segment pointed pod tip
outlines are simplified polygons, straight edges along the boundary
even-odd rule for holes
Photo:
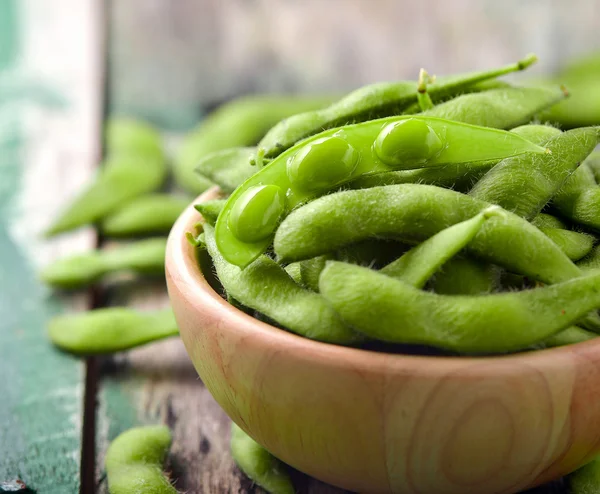
[[[519,61],[517,65],[519,70],[524,70],[532,65],[538,61],[538,57],[535,53],[531,53],[527,55],[523,58],[523,59]]]

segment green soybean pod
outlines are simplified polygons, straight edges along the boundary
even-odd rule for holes
[[[176,156],[173,170],[176,183],[185,190],[195,193],[201,193],[212,184],[198,175],[195,170],[199,161],[207,154],[229,148],[255,145],[268,129],[284,118],[300,112],[314,110],[330,103],[334,98],[330,96],[266,95],[255,95],[235,99],[221,106],[213,112],[206,116],[199,126],[187,135]]]
[[[538,228],[544,228],[565,229],[567,228],[566,224],[560,219],[554,216],[544,213],[540,213],[532,219],[531,223]]]
[[[586,166],[591,170],[597,183],[600,183],[600,151],[594,151],[585,161]]]
[[[85,355],[95,355],[112,353],[122,351],[165,338],[179,335],[178,328],[172,310],[167,309],[151,312],[141,312],[128,308],[103,308],[76,314],[67,314],[58,316],[50,320],[48,327],[48,335],[52,343],[63,350],[71,353]]]
[[[369,337],[389,342],[425,344],[460,352],[494,353],[518,350],[539,342],[572,325],[592,310],[600,307],[600,271],[557,284],[520,292],[498,293],[478,296],[452,295],[441,295],[416,289],[407,283],[386,276],[370,269],[330,260],[320,277],[320,293],[348,324]]]
[[[217,249],[213,226],[204,223],[206,247],[211,257],[218,277],[225,291],[244,305],[262,313],[291,331],[311,339],[340,344],[354,344],[363,338],[342,323],[338,316],[326,303],[320,295],[304,289],[295,283],[281,266],[267,256],[261,256],[244,270],[226,261]]]
[[[299,262],[300,268],[300,273],[302,284],[314,292],[318,292],[318,282],[320,274],[325,267],[327,261],[335,258],[333,254],[325,255],[319,256]]]
[[[491,128],[475,126],[433,117],[413,116],[400,116],[366,122],[328,131],[318,134],[287,150],[247,180],[232,193],[216,225],[217,243],[220,251],[227,260],[241,267],[246,266],[266,250],[281,219],[294,207],[362,175],[401,169],[436,167],[444,164],[499,160],[503,157],[532,153],[546,154],[547,150],[513,133]]]
[[[559,228],[543,227],[538,228],[551,239],[554,243],[558,245],[563,252],[573,261],[577,261],[583,258],[591,252],[595,242],[595,238],[588,234]]]
[[[543,341],[543,346],[550,348],[589,341],[599,335],[576,326],[572,326],[559,332]]]
[[[156,193],[144,195],[132,200],[105,217],[101,224],[101,230],[107,237],[126,237],[157,234],[167,234],[179,216],[191,201],[187,198],[165,193]]]
[[[375,118],[399,114],[413,104],[418,103],[417,81],[396,81],[378,83],[359,88],[329,106],[317,111],[310,111],[289,117],[270,129],[260,142],[256,161],[260,163],[263,157],[273,158],[303,139],[327,129],[345,125],[349,122],[358,122]],[[534,55],[529,55],[517,63],[495,69],[437,78],[437,82],[429,86],[428,91],[431,97],[436,100],[462,93],[474,84],[513,72],[525,69],[538,59]]]
[[[600,70],[592,77],[557,77],[556,80],[563,84],[565,84],[569,91],[570,97],[564,101],[551,107],[543,112],[539,116],[540,120],[549,122],[553,124],[557,124],[566,129],[595,125],[600,125],[600,90],[598,87],[598,81],[600,77]]]
[[[597,457],[569,475],[567,478],[571,494],[592,494],[600,492],[600,457]]]
[[[288,474],[285,469],[285,465],[249,436],[238,426],[232,422],[230,447],[232,456],[235,462],[243,473],[261,487],[271,494],[294,494],[295,490]]]
[[[347,185],[351,188],[366,188],[378,186],[408,183],[430,184],[466,192],[498,162],[495,161],[476,162],[452,164],[414,170],[402,170],[362,176]],[[510,130],[510,131],[538,145],[555,135],[560,134],[560,130],[547,125],[528,124]]]
[[[165,426],[144,426],[130,429],[122,433],[112,441],[106,453],[105,464],[109,494],[177,494],[177,491],[162,472],[162,467],[172,440],[170,430]]]
[[[96,178],[58,217],[45,233],[46,236],[52,236],[78,228],[98,221],[136,197],[158,190],[166,178],[167,170],[159,135],[144,124],[134,124],[128,122],[124,136],[114,130],[112,137],[109,133],[107,156]]]
[[[468,194],[474,198],[498,205],[520,216],[530,219],[537,215],[548,202],[558,191],[570,175],[593,150],[600,140],[600,127],[587,127],[568,131],[547,140],[544,144],[551,152],[543,155],[529,155],[525,157],[511,157],[500,162],[478,181]]]
[[[194,206],[197,211],[201,214],[205,220],[212,225],[215,224],[219,215],[227,201],[226,199],[212,199],[214,200],[209,200],[199,203]]]
[[[566,94],[563,88],[557,87],[514,87],[495,89],[479,93],[467,94],[452,99],[420,114],[424,116],[432,116],[477,125],[502,129],[510,129],[528,123],[540,111],[564,99]]]
[[[274,250],[279,259],[284,262],[298,261],[327,253],[368,238],[379,237],[393,238],[409,243],[417,243],[454,224],[467,220],[487,208],[490,204],[451,190],[429,185],[403,184],[338,192],[317,199],[295,210],[279,225],[274,240]],[[468,252],[483,260],[547,283],[553,283],[580,276],[581,272],[549,238],[525,220],[507,211],[504,216],[489,218],[467,248]]]
[[[478,261],[469,257],[456,257],[445,263],[442,268],[433,279],[432,287],[435,292],[439,294],[450,295],[479,295],[491,292],[498,282],[498,270],[492,265]]]
[[[582,270],[586,271],[594,269],[600,269],[600,244],[591,250],[591,252],[585,257],[577,262],[577,266]]]
[[[99,280],[106,274],[124,271],[147,275],[164,275],[164,262],[166,247],[166,238],[151,238],[153,239],[142,240],[110,249],[94,251],[75,255],[60,259],[52,263],[41,271],[41,279],[46,283],[56,287],[69,289],[81,287]]]
[[[469,219],[445,228],[411,249],[396,260],[382,268],[379,272],[388,276],[399,279],[416,288],[422,288],[435,272],[439,270],[446,262],[456,255],[469,244],[480,230],[484,223],[491,217],[504,215],[501,208],[492,206],[488,208]]]
[[[250,160],[256,153],[256,147],[241,147],[239,148],[231,148],[207,154],[198,162],[195,171],[205,177],[218,186],[225,192],[231,192],[255,173],[258,169],[250,164]]]
[[[114,117],[107,120],[105,131],[105,144],[106,150],[109,155],[121,155],[132,154],[138,156],[164,157],[163,148],[161,138],[157,130],[148,124],[141,121],[126,117]]]

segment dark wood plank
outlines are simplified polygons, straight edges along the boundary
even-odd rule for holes
[[[93,231],[82,231],[48,243],[39,236],[50,220],[93,174],[98,152],[100,81],[100,31],[97,24],[97,0],[69,0],[56,4],[50,12],[19,0],[5,0],[0,3],[0,144],[0,333],[2,392],[0,403],[0,482],[20,479],[38,492],[51,493],[77,492],[80,476],[82,404],[84,389],[84,366],[81,361],[55,351],[45,337],[45,325],[49,317],[66,310],[83,310],[88,304],[85,296],[65,297],[52,293],[37,280],[36,270],[54,258],[93,246],[95,241]]]

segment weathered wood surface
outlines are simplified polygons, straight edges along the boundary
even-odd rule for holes
[[[99,14],[96,0],[68,0],[55,4],[52,9],[40,9],[38,1],[4,0],[0,3],[0,366],[0,483],[19,479],[40,493],[77,493],[80,480],[84,382],[84,362],[53,350],[45,336],[45,325],[50,316],[66,310],[84,310],[88,303],[86,295],[62,296],[52,293],[37,280],[37,268],[59,256],[95,246],[95,234],[89,229],[49,243],[39,236],[48,222],[95,172],[99,141],[101,72]]]

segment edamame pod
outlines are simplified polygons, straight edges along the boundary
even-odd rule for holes
[[[338,101],[323,109],[299,114],[288,118],[273,127],[260,141],[257,160],[258,164],[263,157],[270,158],[275,157],[301,140],[322,131],[352,122],[367,120],[374,118],[398,114],[418,101],[417,81],[394,81],[374,84],[357,89]],[[429,95],[435,100],[443,99],[463,92],[473,85],[508,73],[526,69],[538,59],[535,55],[529,55],[517,63],[490,70],[437,78],[436,82],[428,87]]]
[[[568,131],[547,140],[544,144],[551,152],[543,155],[529,155],[525,158],[517,156],[504,160],[491,169],[470,191],[469,195],[477,199],[499,205],[508,210],[528,219],[535,217],[557,192],[575,169],[593,150],[600,140],[600,127],[587,127]]]
[[[492,206],[479,213],[472,218],[445,228],[405,253],[399,258],[381,269],[380,273],[400,280],[416,288],[422,288],[432,275],[437,271],[449,260],[456,255],[471,242],[488,218],[496,216],[504,216],[501,208]]]
[[[439,294],[450,295],[479,295],[491,292],[498,283],[498,270],[492,265],[478,261],[469,257],[456,257],[446,262],[440,271],[435,275],[432,285],[434,291]]]
[[[74,354],[89,355],[107,354],[122,351],[165,338],[178,335],[178,328],[172,310],[168,309],[152,312],[142,313],[129,308],[104,308],[76,314],[68,314],[55,317],[49,322],[48,334],[52,343],[63,350]]]
[[[138,196],[151,192],[159,188],[165,180],[167,171],[159,134],[144,124],[128,122],[108,131],[107,151],[108,155],[95,181],[68,206],[46,232],[47,237],[68,231],[96,222]]]
[[[174,168],[175,180],[180,187],[194,193],[201,193],[213,184],[202,178],[195,172],[198,162],[207,154],[224,149],[252,145],[257,143],[267,130],[285,117],[301,112],[315,110],[330,103],[336,98],[327,96],[267,95],[255,95],[235,99],[221,106],[205,118],[196,129],[192,130],[185,139],[175,159]]]
[[[162,472],[162,467],[171,443],[171,434],[167,426],[145,426],[130,429],[122,433],[112,441],[106,453],[105,466],[110,494],[178,494],[176,490]]]
[[[591,461],[574,472],[567,476],[571,494],[593,494],[600,491],[600,457],[596,457]]]
[[[232,192],[247,179],[257,172],[257,168],[250,164],[250,160],[256,153],[257,148],[249,147],[242,147],[238,148],[232,148],[214,152],[206,155],[199,161],[195,171],[205,177],[217,185],[225,192]]]
[[[505,156],[533,153],[545,154],[546,150],[514,133],[430,117],[402,116],[376,120],[326,131],[302,142],[283,153],[236,189],[230,197],[216,224],[216,237],[219,250],[226,260],[243,268],[263,253],[271,241],[278,224],[285,215],[297,205],[363,175],[401,169],[432,167],[446,164],[498,160]]]
[[[585,257],[592,250],[595,240],[593,236],[584,233],[558,228],[540,227],[539,229],[545,234],[573,261],[577,261]]]
[[[140,274],[155,275],[163,275],[166,244],[166,238],[153,238],[135,242],[110,249],[93,251],[60,259],[52,263],[41,272],[41,279],[52,286],[69,289],[83,286],[95,282],[107,274],[122,271],[129,271]]]
[[[142,196],[127,203],[104,218],[101,224],[101,229],[104,234],[111,237],[126,237],[142,235],[163,234],[168,234],[171,228],[179,216],[190,202],[188,199],[170,194],[162,193],[155,193]]]
[[[227,201],[226,199],[214,199],[212,200],[204,201],[195,205],[195,209],[202,215],[204,219],[212,225],[215,224],[220,213],[225,205]]]
[[[594,247],[588,255],[578,262],[577,261],[577,266],[581,269],[585,271],[596,269],[600,269],[600,245]]]
[[[566,229],[567,227],[563,221],[556,217],[545,213],[540,213],[532,219],[531,223],[538,228],[543,228]]]
[[[561,346],[579,343],[590,340],[598,336],[594,333],[578,327],[576,326],[572,326],[548,338],[543,341],[543,346],[548,348]]]
[[[304,289],[295,283],[281,266],[267,256],[261,256],[244,270],[226,261],[217,248],[213,227],[208,224],[204,224],[206,247],[212,259],[218,277],[225,291],[244,305],[262,313],[291,331],[311,339],[340,344],[351,344],[361,341],[362,337],[344,324],[319,294]]]
[[[467,220],[487,208],[490,204],[451,190],[428,185],[404,184],[338,192],[319,198],[293,211],[281,224],[277,230],[274,241],[274,251],[282,261],[296,261],[321,255],[367,238],[378,237],[396,238],[409,243],[417,243],[454,224]],[[514,272],[527,275],[542,282],[555,283],[579,276],[581,272],[549,238],[525,220],[507,211],[504,216],[489,218],[466,249],[481,259],[505,267]]]
[[[330,260],[320,277],[319,287],[322,295],[348,324],[370,337],[389,342],[425,344],[461,352],[493,353],[518,350],[541,341],[572,325],[592,310],[600,307],[600,273],[594,273],[557,284],[520,292],[510,292],[478,296],[440,295],[416,289],[410,285],[366,268]]]
[[[586,166],[591,170],[597,183],[600,184],[600,151],[594,151],[585,161]]]
[[[232,457],[242,472],[264,489],[270,494],[294,494],[295,490],[288,473],[285,470],[285,465],[249,436],[238,426],[232,422],[231,431],[231,438],[230,445]]]
[[[422,113],[423,116],[433,116],[446,119],[459,121],[471,124],[502,129],[510,129],[528,123],[540,111],[566,98],[568,94],[562,87],[533,87],[529,88],[517,87],[494,89],[480,93],[466,94],[450,100]]]

